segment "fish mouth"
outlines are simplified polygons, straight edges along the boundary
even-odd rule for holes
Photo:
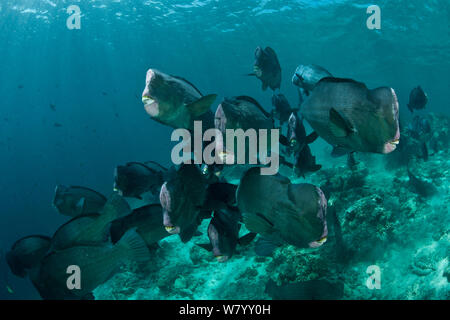
[[[325,236],[321,238],[320,239],[309,243],[309,247],[312,248],[317,248],[323,245],[327,240],[327,236]]]
[[[395,138],[397,139],[394,139],[385,143],[383,149],[383,153],[386,154],[387,154],[395,150],[397,147],[400,141],[399,138]]]
[[[230,258],[227,256],[223,255],[219,255],[214,257],[216,258],[218,262],[224,262],[228,260]]]
[[[144,105],[151,104],[155,102],[155,100],[149,96],[142,96],[142,101]]]
[[[392,101],[392,112],[396,128],[396,132],[394,138],[390,140],[385,143],[383,148],[382,153],[386,154],[391,152],[395,150],[400,141],[400,132],[398,119],[399,117],[399,106],[397,97],[395,92],[391,87]]]
[[[179,227],[171,226],[165,226],[165,230],[170,234],[178,234],[180,231]]]
[[[142,99],[143,104],[146,111],[151,117],[157,117],[159,114],[159,105],[157,101],[149,96],[143,96]]]
[[[114,185],[113,190],[115,193],[116,191],[118,195],[123,196],[123,191],[119,189],[115,186]]]

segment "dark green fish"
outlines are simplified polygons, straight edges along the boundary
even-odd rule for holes
[[[400,138],[399,121],[399,106],[395,92],[392,88],[384,87],[370,90],[362,83],[349,79],[325,78],[320,81],[302,106],[301,113],[318,135],[333,146],[341,147],[353,151],[380,153],[386,154],[395,150]]]
[[[19,277],[25,277],[29,269],[31,269],[37,265],[49,250],[51,244],[51,240],[49,237],[38,235],[31,235],[18,240],[14,243],[9,252],[7,252],[5,258],[13,274]]]
[[[98,244],[108,241],[109,237],[109,226],[112,221],[125,216],[126,216],[132,212],[127,202],[119,195],[114,193],[108,200],[101,211],[97,214],[92,214],[82,215],[74,218],[60,227],[55,233],[52,239],[52,250],[61,250],[76,246]]]
[[[113,246],[109,244],[105,244],[96,246],[78,246],[55,252],[48,254],[42,261],[39,268],[30,277],[34,285],[43,299],[81,299],[92,298],[92,292],[95,288],[109,279],[128,261],[146,262],[149,258],[149,252],[145,243],[135,230],[130,230]],[[67,281],[70,275],[67,272],[67,268],[72,265],[79,266],[81,274],[81,289],[68,290],[67,286]]]
[[[237,199],[238,207],[242,214],[244,223],[248,229],[278,243],[286,243],[300,247],[319,247],[325,242],[328,234],[326,219],[327,202],[323,193],[318,187],[310,184],[292,184],[289,179],[279,175],[261,175],[258,168],[252,168],[243,177],[237,191]]]
[[[253,73],[247,74],[250,76],[255,76],[262,81],[262,90],[265,91],[269,87],[273,90],[279,89],[281,85],[281,67],[277,56],[275,52],[272,48],[268,47],[264,49],[258,46],[255,51],[255,60],[253,68]]]
[[[213,116],[210,107],[218,95],[212,94],[204,96],[201,93],[192,83],[180,77],[168,75],[154,69],[148,69],[146,77],[146,85],[142,95],[142,101],[144,104],[146,112],[155,120],[161,123],[172,127],[178,129],[178,128],[193,129],[193,122],[196,120],[202,120],[204,127],[213,127]]]
[[[415,109],[416,110],[424,109],[428,101],[428,98],[426,94],[420,86],[419,86],[415,88],[410,92],[409,101],[409,102],[407,106],[411,113],[413,113]]]
[[[223,262],[227,261],[234,254],[238,244],[245,245],[252,241],[255,237],[257,233],[249,233],[240,238],[239,236],[241,215],[238,209],[233,210],[230,209],[226,210],[215,211],[208,227],[208,236],[210,243],[206,245],[202,244],[198,245],[212,252],[218,261]]]
[[[157,242],[170,235],[165,229],[163,222],[163,213],[161,205],[157,204],[152,204],[136,209],[129,215],[113,221],[110,228],[111,240],[114,243],[120,239],[124,233],[130,229],[136,229],[137,233],[143,238],[149,248],[153,247]]]
[[[107,200],[106,197],[96,191],[85,187],[57,185],[53,201],[53,205],[58,211],[61,214],[73,217],[79,216],[79,215],[96,213],[100,212]]]
[[[163,184],[163,172],[153,169],[142,163],[134,162],[130,162],[125,165],[116,167],[114,175],[114,190],[119,192],[122,195],[126,197],[132,197],[142,199],[142,194],[149,191],[155,194],[159,193],[161,185]]]
[[[179,234],[181,241],[186,242],[193,237],[201,221],[200,215],[205,198],[207,184],[205,179],[200,170],[197,166],[184,164],[179,167],[178,170],[173,171],[168,179],[162,186],[160,194],[160,200],[163,210],[163,223],[167,231],[171,234]]]

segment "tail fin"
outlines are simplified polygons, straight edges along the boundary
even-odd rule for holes
[[[139,234],[137,233],[135,229],[130,229],[132,230],[127,231],[117,244],[117,245],[125,254],[127,256],[133,261],[142,262],[148,261],[149,257],[150,259],[149,251],[146,244]]]
[[[258,234],[251,232],[250,232],[245,235],[241,237],[238,239],[238,243],[242,246],[248,245],[256,236]]]

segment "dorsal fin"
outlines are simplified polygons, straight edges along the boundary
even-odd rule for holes
[[[99,218],[101,215],[98,213],[92,213],[90,214],[83,214],[75,217],[66,222],[59,227],[55,232],[53,236],[54,237],[64,228],[68,225],[79,219],[86,218]]]
[[[271,114],[266,111],[254,98],[248,96],[242,95],[244,96],[239,96],[235,97],[236,100],[240,100],[249,102],[253,104],[260,109],[263,114],[268,118],[271,118]]]
[[[68,188],[81,189],[88,190],[94,193],[95,193],[101,197],[106,201],[107,199],[104,195],[97,191],[87,187],[79,186],[71,186]]]
[[[149,167],[143,163],[137,162],[129,162],[125,165],[129,166],[127,165],[137,165],[142,167],[152,172],[153,173],[158,173],[154,169]]]
[[[154,161],[150,161],[152,160],[144,162],[144,164],[150,168],[152,167],[149,165],[153,165],[156,166],[160,168],[164,171],[168,171],[168,169],[160,164]]]
[[[346,78],[324,77],[326,78],[322,78],[316,85],[317,86],[321,83],[327,82],[330,83],[352,83],[360,86],[366,89],[367,89],[366,85],[363,83],[352,79]]]
[[[13,251],[14,249],[18,244],[20,242],[27,239],[32,238],[39,238],[50,242],[51,240],[51,238],[47,236],[39,235],[30,235],[21,238],[14,242],[14,243],[11,248],[12,248]]]
[[[200,91],[194,84],[182,77],[173,75],[169,75],[172,77],[185,82],[191,86],[202,96],[204,95],[200,92]]]

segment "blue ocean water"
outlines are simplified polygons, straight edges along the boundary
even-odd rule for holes
[[[114,166],[125,162],[153,160],[169,166],[171,148],[170,135],[173,130],[151,120],[145,112],[141,100],[146,70],[151,67],[188,78],[203,92],[219,94],[215,106],[225,97],[245,94],[256,98],[266,109],[270,109],[271,90],[262,92],[259,81],[243,75],[252,71],[253,53],[257,46],[270,46],[276,50],[282,69],[281,90],[294,105],[298,95],[290,80],[297,64],[318,63],[336,76],[357,79],[366,83],[368,87],[389,86],[395,89],[399,99],[401,120],[407,123],[413,117],[406,107],[410,90],[420,84],[430,98],[427,107],[418,114],[441,113],[449,116],[450,32],[449,24],[450,4],[447,0],[379,1],[372,3],[364,1],[263,0],[259,1],[229,0],[154,0],[140,1],[128,0],[63,1],[53,0],[1,0],[0,7],[0,192],[1,196],[0,247],[4,253],[15,240],[30,234],[52,234],[65,219],[57,214],[51,204],[55,185],[64,184],[88,186],[105,193],[111,192]],[[1,285],[0,298],[40,298],[28,281],[12,277],[2,259],[0,263],[0,281],[6,281],[15,290],[12,295]],[[376,3],[381,9],[381,30],[370,30],[366,27],[367,7]],[[67,7],[74,4],[81,8],[81,30],[71,30],[66,27]],[[327,144],[320,140],[312,149],[319,153]]]

